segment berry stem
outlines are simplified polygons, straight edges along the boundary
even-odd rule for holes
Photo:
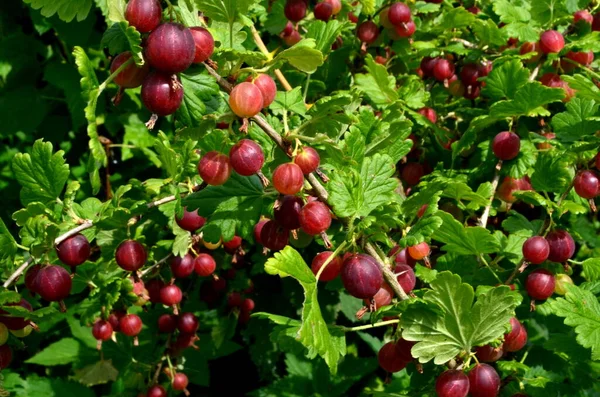
[[[266,47],[259,33],[254,26],[255,25],[250,25],[251,32],[254,40],[257,46],[262,53],[270,60],[272,59],[272,56]],[[283,74],[279,69],[274,69],[274,73],[286,91],[291,91],[292,87],[291,86]]]
[[[333,254],[329,256],[321,266],[319,270],[316,275],[316,281],[318,282],[319,279],[321,275],[329,263],[337,256],[338,256],[342,249],[346,248],[347,242],[345,241],[339,245],[333,253]]]
[[[388,320],[376,323],[353,327],[344,327],[343,326],[342,331],[347,332],[352,332],[364,330],[373,328],[378,327],[386,326],[399,323],[400,321],[399,319],[395,319],[393,320]]]
[[[409,297],[399,284],[397,279],[395,275],[391,269],[386,265],[382,262],[374,245],[370,243],[365,243],[365,251],[375,259],[381,270],[386,281],[398,297],[402,300],[408,300]]]
[[[132,63],[134,62],[133,56],[129,58],[129,59],[122,64],[111,74],[108,77],[104,82],[100,84],[98,88],[97,97],[101,96],[100,95],[110,82],[112,82],[116,76],[120,73]]]
[[[480,220],[480,225],[484,228],[486,228],[491,208],[493,201],[498,185],[500,176],[500,172],[503,162],[502,160],[499,160],[497,164],[496,164],[494,177],[492,181],[492,194],[487,206],[485,207],[484,211]]]

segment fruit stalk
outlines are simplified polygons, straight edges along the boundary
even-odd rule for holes
[[[492,181],[492,194],[487,206],[485,207],[484,211],[480,220],[480,225],[484,228],[486,228],[491,208],[493,201],[498,185],[500,176],[500,172],[502,165],[502,160],[499,160],[497,164],[496,164],[494,177]]]
[[[250,25],[250,27],[253,38],[259,49],[263,54],[269,58],[272,58],[269,52],[261,38],[259,33],[254,26],[255,25]],[[292,87],[291,86],[283,74],[279,69],[274,69],[274,73],[286,91],[291,91]]]

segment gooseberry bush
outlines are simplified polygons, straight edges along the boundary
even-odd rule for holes
[[[600,190],[600,77],[594,55],[600,52],[600,15],[596,2],[531,0],[436,1],[340,0],[96,0],[12,0],[0,5],[4,38],[0,42],[0,187],[5,201],[0,212],[0,261],[4,286],[0,292],[0,395],[155,396],[472,396],[590,396],[599,394],[600,328],[600,226],[596,205]]]

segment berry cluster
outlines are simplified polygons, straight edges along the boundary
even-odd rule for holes
[[[288,46],[292,46],[302,40],[302,38],[298,29],[298,23],[305,18],[308,10],[308,0],[287,0],[285,4],[284,11],[285,17],[289,20],[280,36],[283,42]],[[340,0],[322,0],[316,4],[313,11],[314,13],[314,18],[325,22],[339,14],[342,8],[342,4]]]
[[[168,22],[162,24],[162,8],[159,0],[130,0],[127,5],[125,17],[129,24],[145,36],[142,43],[144,50],[144,63],[141,67],[130,61],[132,56],[131,52],[125,52],[116,56],[112,62],[109,72],[114,73],[129,61],[114,78],[115,83],[120,86],[120,90],[141,86],[141,99],[146,108],[156,116],[166,116],[174,113],[181,105],[183,98],[183,87],[176,74],[186,70],[193,64],[197,64],[208,61],[214,50],[214,40],[211,34],[203,26],[188,28],[178,23]],[[120,92],[115,99],[117,104],[120,97]],[[154,124],[150,122],[149,127]]]

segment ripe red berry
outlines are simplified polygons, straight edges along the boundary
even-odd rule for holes
[[[395,254],[394,261],[396,265],[396,266],[401,265],[407,265],[412,268],[414,268],[417,262],[416,260],[411,257],[408,253],[408,252],[407,248],[402,249],[400,250],[398,245],[397,248],[396,252],[392,252],[393,250],[390,252],[390,256]]]
[[[320,2],[315,5],[314,10],[314,15],[316,19],[327,22],[331,17],[333,13],[333,8],[330,3],[324,2]]]
[[[540,79],[540,82],[544,85],[551,88],[562,88],[565,93],[565,97],[562,102],[567,102],[573,97],[575,93],[573,89],[571,89],[567,82],[563,80],[560,76],[554,73],[549,72],[544,74]]]
[[[390,305],[394,296],[394,292],[388,284],[384,282],[378,292],[370,299],[364,299],[365,305],[368,306],[374,303],[374,309],[377,310],[382,307]]]
[[[344,260],[341,275],[343,285],[350,295],[360,299],[368,299],[373,297],[379,290],[383,282],[383,277],[380,269],[375,259],[368,255],[364,254],[353,254]]]
[[[214,186],[223,185],[230,177],[232,169],[229,158],[227,155],[214,151],[210,151],[202,157],[198,164],[198,171],[201,178],[208,184]]]
[[[580,11],[576,11],[573,15],[573,23],[576,24],[580,21],[582,21],[590,25],[593,23],[593,16],[586,10],[578,10]]]
[[[307,8],[307,3],[303,0],[287,0],[284,9],[284,13],[287,19],[294,22],[297,22],[301,20],[305,17]]]
[[[131,337],[136,336],[140,333],[143,325],[142,321],[138,315],[132,314],[127,314],[120,319],[119,324],[120,331],[124,334]]]
[[[165,389],[162,386],[158,385],[153,385],[155,386],[150,387],[147,392],[146,397],[167,397],[167,393]]]
[[[12,315],[6,316],[0,316],[0,323],[2,323],[10,330],[21,330],[30,325],[30,321],[26,320],[22,317],[16,317]],[[29,302],[22,298],[21,298],[19,302],[7,303],[3,305],[8,306],[18,306],[23,308],[30,312],[34,309]],[[0,314],[8,314],[5,310],[0,310]]]
[[[437,115],[434,109],[433,109],[429,107],[424,107],[420,109],[417,112],[427,118],[431,123],[435,124],[437,121]]]
[[[274,218],[277,223],[286,229],[293,230],[300,228],[300,213],[304,204],[302,199],[296,196],[286,195],[280,200],[280,204],[274,211]]]
[[[390,23],[397,26],[401,24],[405,24],[411,21],[412,17],[410,8],[405,4],[401,2],[397,2],[392,4],[389,8],[388,14],[388,18]]]
[[[299,32],[292,27],[292,32],[288,35],[283,34],[280,36],[285,44],[288,46],[292,46],[302,40],[302,38]]]
[[[273,172],[272,181],[275,188],[280,194],[295,195],[303,188],[304,178],[302,170],[296,163],[285,163],[278,166]]]
[[[243,311],[250,312],[254,310],[255,306],[255,304],[253,300],[249,298],[245,298],[247,299],[244,299],[241,305],[241,310]]]
[[[205,253],[201,253],[195,258],[194,262],[195,270],[198,275],[202,277],[207,277],[213,274],[216,269],[216,263],[214,259],[211,255]]]
[[[542,55],[538,42],[526,42],[521,45],[519,52],[522,55],[532,52],[536,54],[524,61],[527,63],[537,63],[540,59]]]
[[[159,0],[129,0],[125,12],[125,18],[131,26],[135,27],[140,33],[147,33],[155,29],[160,24],[162,16],[162,9]]]
[[[229,100],[229,104],[232,110],[238,117],[245,118],[249,118],[258,114],[263,109],[264,99],[262,93],[259,87],[249,82],[242,82],[234,87],[230,94]],[[297,0],[299,1],[303,3],[303,0]]]
[[[175,217],[176,222],[178,226],[187,231],[194,232],[204,226],[206,219],[198,214],[198,209],[189,212],[185,206],[183,210],[183,215],[181,218]]]
[[[262,94],[263,100],[262,109],[267,107],[274,101],[277,92],[277,88],[275,82],[269,75],[265,74],[259,74],[257,78],[253,82],[254,85],[258,87]]]
[[[524,256],[525,260],[533,264],[540,264],[545,261],[548,257],[550,250],[549,244],[545,238],[541,236],[535,236],[527,239],[523,245],[522,251]]]
[[[521,350],[526,344],[528,335],[526,329],[515,317],[510,319],[511,331],[504,335],[503,349],[508,352],[515,352]]]
[[[261,234],[263,226],[269,221],[265,219],[264,219],[262,220],[261,220],[254,226],[253,233],[254,240],[259,244],[264,245],[261,239]]]
[[[506,202],[512,203],[516,201],[516,197],[514,197],[513,192],[521,190],[532,190],[532,187],[527,177],[518,179],[515,179],[507,176],[500,185],[497,190],[497,194],[500,199]]]
[[[260,171],[264,163],[264,154],[262,148],[254,141],[247,139],[242,139],[232,147],[229,153],[229,160],[232,167],[237,173],[243,176],[249,176],[255,174]]]
[[[472,85],[479,85],[478,77],[479,79],[479,66],[473,63],[470,63],[463,66],[460,72],[460,78],[463,83],[467,86]]]
[[[4,344],[5,345],[0,346],[0,370],[7,368],[10,364],[12,360],[12,351],[8,345]]]
[[[146,262],[147,258],[147,254],[146,250],[142,244],[134,240],[125,240],[117,247],[115,255],[117,264],[123,269],[127,271],[136,271],[142,267]]]
[[[529,274],[526,280],[526,289],[529,296],[533,299],[540,300],[544,300],[550,297],[554,293],[555,285],[555,279],[552,273],[545,269],[537,269]]]
[[[71,291],[72,281],[70,275],[62,266],[50,265],[40,269],[37,275],[35,283],[36,285],[35,290],[41,297],[47,301],[61,301],[68,297]]]
[[[288,244],[289,238],[289,230],[277,224],[275,221],[269,220],[263,226],[260,232],[260,241],[265,247],[274,251],[278,251],[284,248]]]
[[[56,246],[56,251],[59,258],[65,265],[72,267],[78,266],[84,263],[90,256],[90,243],[84,235],[80,234],[76,234],[68,238]]]
[[[340,273],[342,268],[343,262],[339,256],[335,256],[323,271],[320,276],[319,281],[323,281],[326,282],[331,281],[336,278]],[[311,268],[312,272],[316,275],[324,263],[334,252],[329,251],[325,251],[316,255],[313,259],[311,264]]]
[[[187,312],[181,314],[178,319],[177,327],[180,332],[185,333],[194,333],[197,331],[199,324],[198,319],[193,313]]]
[[[593,17],[592,28],[593,31],[600,31],[600,13],[596,13]]]
[[[369,20],[364,22],[359,25],[357,31],[357,35],[360,41],[369,44],[373,43],[378,37],[379,33],[379,29],[374,22]]]
[[[190,30],[181,24],[169,22],[162,24],[150,33],[147,39],[144,55],[150,66],[162,72],[169,74],[178,73],[187,69],[194,61],[196,49],[194,39]]]
[[[415,32],[416,30],[416,26],[415,24],[412,20],[405,23],[398,24],[395,28],[395,32],[401,37],[407,38],[412,36]]]
[[[551,53],[557,53],[561,51],[564,47],[564,38],[561,33],[555,30],[547,30],[541,34],[539,42],[539,47],[542,52],[546,54]]]
[[[378,357],[378,361],[380,366],[385,370],[392,373],[398,372],[405,368],[408,362],[402,360],[400,356],[396,354],[396,344],[393,342],[388,342],[379,350]]]
[[[41,265],[37,264],[28,268],[25,274],[25,285],[28,290],[33,294],[37,293],[36,289],[36,285],[35,281],[38,273],[41,268]]]
[[[433,67],[432,73],[436,80],[441,81],[447,80],[451,78],[454,74],[455,68],[453,63],[447,59],[441,58],[436,61]]]
[[[323,2],[328,3],[332,6],[332,10],[333,15],[336,15],[341,11],[342,5],[340,0],[323,0]]]
[[[416,276],[414,272],[413,268],[408,265],[404,264],[397,264],[394,270],[399,284],[402,288],[405,293],[411,292],[414,288],[416,284]]]
[[[191,27],[190,31],[194,40],[195,48],[193,63],[201,63],[207,60],[212,56],[214,49],[214,39],[208,30],[202,27]]]
[[[316,235],[326,231],[331,224],[331,214],[329,208],[323,203],[319,201],[313,201],[305,205],[300,212],[299,219],[302,230],[309,235]]]
[[[566,58],[575,62],[583,66],[589,66],[593,62],[594,58],[594,54],[592,51],[586,52],[578,52],[570,51],[566,54]],[[573,71],[577,69],[577,65],[563,59],[561,59],[560,65],[563,70],[568,73]]]
[[[433,69],[439,58],[435,58],[429,57],[427,56],[422,59],[420,64],[420,68],[425,78],[426,77],[433,77]]]
[[[444,371],[437,379],[435,388],[438,397],[466,397],[469,391],[469,378],[462,371],[452,369]]]
[[[493,140],[492,145],[492,149],[495,155],[498,159],[505,160],[510,160],[515,158],[519,154],[520,148],[520,139],[518,135],[512,132],[505,131],[496,135]]]
[[[122,311],[115,311],[109,315],[108,320],[112,327],[114,332],[119,332],[120,330],[120,319],[126,315],[126,313]]]
[[[139,67],[133,62],[127,66],[114,78],[114,82],[122,88],[135,88],[140,86],[149,72],[149,66],[147,62],[143,66]],[[121,65],[131,59],[131,53],[127,51],[116,56],[113,60],[110,67],[110,74],[114,73]]]
[[[226,251],[233,254],[242,244],[242,238],[239,236],[234,236],[231,240],[224,242],[223,241],[223,246]]]
[[[294,163],[298,165],[302,169],[303,174],[307,175],[315,171],[318,167],[320,163],[320,157],[317,151],[311,147],[304,146],[294,159]]]
[[[149,73],[142,83],[141,98],[144,105],[149,111],[160,116],[166,116],[174,113],[181,105],[183,98],[183,87],[176,75],[163,73],[157,71]]]
[[[409,186],[413,186],[419,184],[420,180],[425,174],[425,170],[422,164],[416,163],[407,163],[402,169],[401,176],[402,180],[404,180]]]
[[[177,328],[178,316],[171,314],[162,314],[158,319],[158,326],[159,332],[164,333],[173,333]]]
[[[177,278],[186,278],[192,274],[194,270],[195,265],[193,256],[188,253],[182,257],[178,256],[174,256],[171,261],[170,265],[173,276]]]
[[[575,177],[574,182],[574,188],[577,194],[581,197],[587,199],[592,199],[596,197],[600,192],[600,181],[597,175],[593,171],[586,170],[582,171],[579,171]]]
[[[575,251],[575,244],[573,239],[570,234],[566,231],[562,230],[556,230],[551,232],[546,236],[550,249],[548,260],[560,263],[565,262],[572,257]]]
[[[595,157],[595,165],[596,169],[600,170],[600,153],[598,153]]]
[[[159,303],[161,302],[160,297],[160,290],[164,287],[165,283],[161,280],[157,278],[156,279],[152,279],[148,281],[145,285],[148,292],[149,298],[152,303]]]
[[[188,377],[184,374],[180,372],[174,375],[172,382],[172,386],[174,390],[181,391],[185,390],[188,384]]]
[[[429,255],[431,251],[429,246],[425,241],[414,246],[408,247],[408,253],[412,258],[416,260],[420,260],[428,256],[430,256]]]
[[[470,383],[469,394],[473,397],[496,397],[498,394],[500,386],[500,378],[495,369],[487,364],[484,363],[480,364],[476,364],[471,370],[468,375],[469,385]]]
[[[498,360],[502,357],[504,352],[502,346],[498,347],[494,347],[490,345],[484,345],[486,346],[477,347],[476,352],[478,360],[482,362],[494,362]]]
[[[182,299],[182,291],[178,286],[171,284],[172,285],[167,285],[162,288],[160,292],[161,303],[167,306],[171,306],[176,305],[180,303]]]
[[[111,337],[113,332],[113,328],[110,322],[104,320],[98,319],[95,323],[92,329],[92,334],[97,340],[102,341],[108,341]]]

